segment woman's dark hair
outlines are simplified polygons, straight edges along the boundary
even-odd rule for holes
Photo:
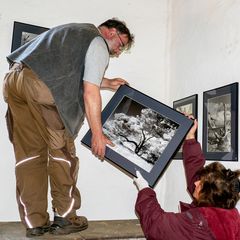
[[[125,22],[117,20],[118,19],[112,18],[102,23],[99,27],[104,26],[110,29],[111,28],[115,28],[120,34],[124,34],[127,35],[128,40],[128,44],[126,46],[126,50],[129,50],[133,44],[134,42],[134,35],[130,33],[130,31],[127,27],[125,23]]]
[[[231,209],[236,206],[237,202],[240,198],[239,190],[239,186],[240,182],[239,183],[240,170],[232,171],[230,169],[226,169],[220,162],[215,162],[208,165],[202,169],[199,173],[201,183],[200,183],[202,187],[199,194],[199,198],[196,201],[199,206],[206,206],[204,205],[223,208],[227,209]]]

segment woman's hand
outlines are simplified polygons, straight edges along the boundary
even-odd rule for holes
[[[197,130],[198,124],[197,120],[195,119],[194,118],[192,115],[190,115],[186,117],[189,117],[187,118],[194,120],[194,124],[190,130],[189,131],[187,135],[186,136],[186,140],[193,139],[195,139],[195,134]]]

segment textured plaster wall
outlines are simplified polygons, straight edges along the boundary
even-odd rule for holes
[[[168,74],[168,69],[166,65],[168,29],[167,21],[168,17],[168,0],[124,0],[120,1],[100,0],[91,0],[85,1],[71,0],[67,1],[59,0],[54,0],[50,1],[44,0],[40,1],[22,0],[5,1],[1,0],[0,15],[0,78],[2,79],[8,67],[5,57],[10,51],[12,38],[13,22],[16,21],[47,27],[51,27],[57,25],[72,22],[90,22],[97,25],[109,18],[116,17],[127,22],[128,26],[135,35],[136,39],[135,45],[129,54],[124,54],[118,59],[111,60],[110,65],[106,73],[106,77],[115,77],[119,76],[128,80],[131,86],[161,101],[165,102],[167,97],[165,87]],[[134,205],[137,192],[131,178],[120,171],[115,167],[106,162],[102,162],[94,157],[88,149],[81,145],[80,140],[89,128],[86,121],[76,141],[77,152],[80,159],[80,166],[78,186],[82,195],[82,206],[79,214],[85,215],[90,219],[123,219],[136,218],[134,210]],[[0,146],[1,151],[0,166],[0,185],[1,193],[0,216],[0,221],[14,221],[19,219],[15,196],[14,156],[12,147],[8,140],[7,132],[4,118],[6,107],[2,97],[0,97],[0,127],[1,131]],[[112,92],[103,91],[103,107],[106,104],[113,94]],[[51,201],[49,201],[49,209],[51,213]],[[157,186],[164,185],[164,180]],[[163,186],[160,191],[163,192]]]
[[[136,43],[130,54],[125,54],[118,59],[111,60],[110,65],[106,73],[108,77],[120,76],[128,80],[131,86],[172,107],[172,101],[197,93],[199,100],[198,114],[199,118],[199,130],[198,134],[200,143],[202,138],[202,95],[203,91],[238,81],[240,74],[239,66],[240,58],[240,26],[239,19],[240,2],[236,0],[204,0],[200,1],[170,0],[126,0],[116,3],[110,0],[100,1],[96,0],[82,1],[73,0],[67,1],[48,1],[44,0],[40,2],[27,0],[21,1],[14,0],[10,2],[1,2],[0,15],[0,78],[2,79],[8,67],[5,57],[10,51],[11,47],[13,21],[18,21],[48,27],[69,22],[91,22],[97,25],[108,18],[116,16],[120,19],[124,19],[136,37]],[[85,123],[76,141],[77,152],[80,159],[80,168],[78,185],[82,195],[82,206],[79,214],[87,215],[89,219],[123,219],[136,218],[134,211],[134,204],[137,193],[130,177],[126,175],[110,164],[105,161],[101,162],[92,155],[89,150],[80,144],[81,139],[88,129],[87,123]],[[0,97],[0,127],[1,131],[0,146],[1,151],[0,170],[0,186],[1,192],[0,221],[12,221],[19,220],[15,196],[14,158],[12,147],[8,140],[4,117],[6,105]],[[185,191],[186,185],[181,161],[173,160],[155,188],[159,199],[165,209],[171,211],[178,211],[178,200],[190,201],[189,195]],[[103,91],[103,107],[114,93]],[[226,166],[233,169],[240,168],[239,162],[223,162]],[[51,204],[49,200],[49,209],[51,212]]]
[[[240,2],[236,0],[204,0],[200,1],[196,0],[189,1],[181,0],[176,1],[171,1],[171,27],[170,58],[170,78],[168,92],[169,96],[168,103],[171,106],[173,101],[189,96],[193,94],[198,94],[198,111],[199,129],[198,133],[200,144],[202,140],[202,127],[203,91],[209,90],[235,82],[239,82],[240,76],[240,25],[239,20]],[[187,201],[191,200],[185,191],[185,179],[181,161],[173,161],[166,172],[166,191],[164,196],[166,209],[177,211],[178,204],[178,200]],[[240,164],[239,162],[221,162],[227,167],[233,169],[240,169]]]

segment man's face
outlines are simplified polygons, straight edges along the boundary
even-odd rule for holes
[[[112,37],[106,40],[108,44],[109,50],[110,48],[110,53],[111,57],[117,57],[123,52],[125,48],[128,43],[128,39],[127,35],[119,33],[120,32],[114,31]]]

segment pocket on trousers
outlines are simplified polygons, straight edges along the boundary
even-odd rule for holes
[[[5,117],[8,131],[9,139],[12,143],[13,141],[13,120],[10,108],[8,107]]]
[[[60,149],[66,145],[65,134],[65,129],[61,130],[58,130],[52,129],[48,127],[47,128],[49,139],[50,148],[53,149]]]

